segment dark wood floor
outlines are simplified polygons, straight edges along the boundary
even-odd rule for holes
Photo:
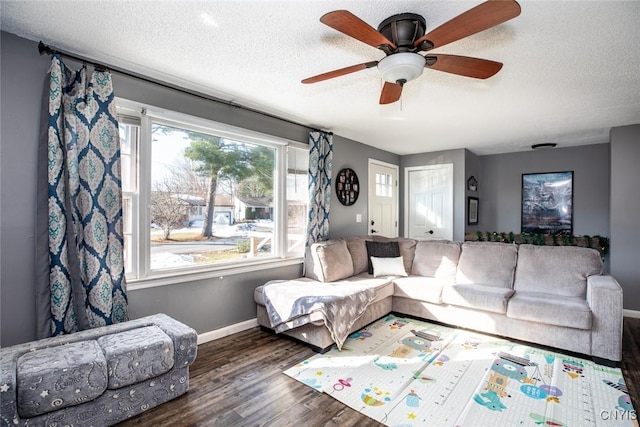
[[[313,351],[303,344],[253,328],[249,330],[207,343],[199,346],[197,358],[190,370],[190,391],[184,395],[118,425],[121,426],[315,426],[377,426],[381,425],[325,394],[317,392],[281,373],[287,368],[313,355]],[[624,325],[622,371],[635,409],[640,411],[640,319],[625,318]]]

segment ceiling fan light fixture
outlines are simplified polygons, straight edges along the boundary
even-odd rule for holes
[[[540,144],[535,144],[530,147],[535,150],[546,149],[550,149],[555,148],[557,144],[555,143],[538,143]]]
[[[410,52],[398,52],[400,53],[391,54],[380,60],[377,66],[381,74],[382,79],[391,83],[396,83],[400,82],[405,83],[415,79],[421,75],[424,69],[426,62],[425,57],[419,54]]]

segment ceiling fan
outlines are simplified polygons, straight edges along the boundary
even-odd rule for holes
[[[304,79],[301,83],[315,83],[377,66],[382,78],[385,82],[380,97],[380,104],[387,104],[399,101],[404,84],[420,76],[425,67],[436,70],[474,78],[485,79],[494,75],[502,68],[503,63],[477,58],[444,54],[420,54],[490,28],[514,18],[520,14],[520,5],[514,0],[489,0],[465,12],[425,34],[426,22],[422,16],[414,13],[403,13],[389,17],[380,24],[377,30],[347,10],[335,10],[324,15],[319,19],[324,24],[353,38],[383,51],[387,55],[379,61],[371,61],[331,71]]]

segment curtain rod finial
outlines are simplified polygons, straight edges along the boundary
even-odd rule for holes
[[[41,55],[46,54],[51,52],[51,49],[47,46],[41,41],[40,41],[38,45],[39,54]]]

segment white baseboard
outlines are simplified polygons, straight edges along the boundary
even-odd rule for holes
[[[203,333],[198,335],[197,342],[198,345],[217,339],[225,337],[258,326],[258,323],[256,318],[234,324],[226,327],[211,331]]]
[[[629,310],[625,309],[623,312],[624,317],[636,318],[640,318],[640,311],[633,310]]]

